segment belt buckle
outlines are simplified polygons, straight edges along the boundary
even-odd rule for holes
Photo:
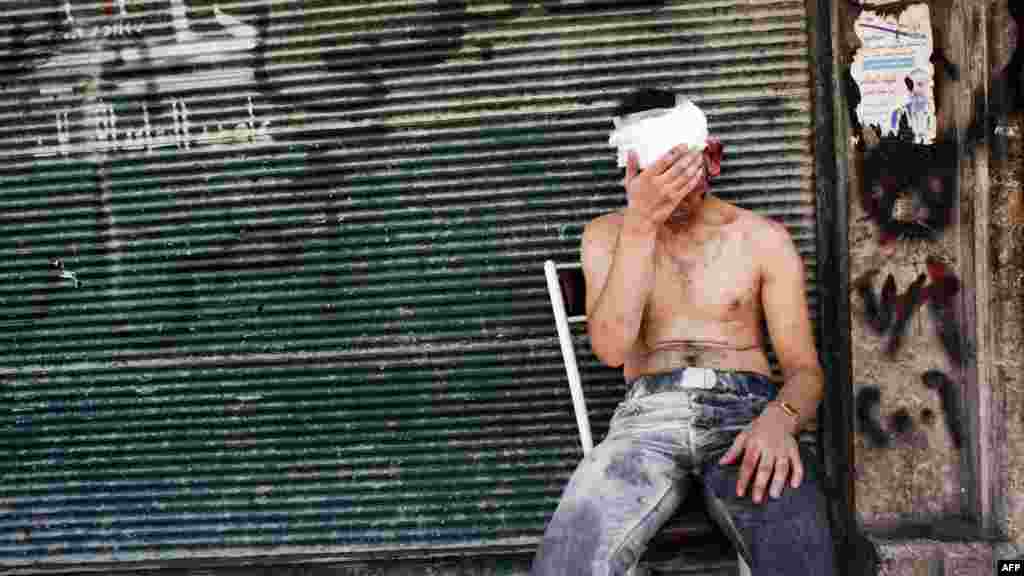
[[[704,389],[709,390],[713,388],[717,378],[714,370],[708,368],[694,367],[688,367],[684,369],[683,378],[683,384],[684,388]]]

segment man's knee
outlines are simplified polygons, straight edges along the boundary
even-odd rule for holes
[[[637,562],[643,551],[643,544],[627,537],[621,542],[608,533],[609,525],[597,505],[591,502],[563,502],[549,523],[543,538],[536,552],[531,572],[532,576],[593,576],[597,575],[620,576],[627,574]]]
[[[810,466],[805,466],[806,473],[799,487],[793,488],[788,482],[777,500],[768,496],[759,504],[753,502],[749,488],[743,497],[736,496],[736,488],[739,477],[739,465],[723,466],[714,465],[705,472],[703,480],[706,495],[710,501],[718,501],[736,524],[747,524],[766,525],[797,522],[807,526],[821,525],[822,529],[827,530],[828,526],[826,502],[819,477]]]
[[[797,489],[787,485],[778,499],[767,498],[760,504],[753,503],[749,489],[744,497],[736,496],[736,485],[739,475],[739,466],[715,466],[706,470],[703,479],[709,510],[712,516],[734,543],[738,550],[753,568],[788,561],[810,566],[831,565],[831,534],[827,512],[827,504],[814,466],[804,467],[810,471]]]
[[[543,538],[536,552],[532,572],[534,576],[561,574],[590,574],[593,560],[597,551],[601,546],[603,524],[600,512],[596,506],[584,500],[568,501],[563,500],[548,524]]]

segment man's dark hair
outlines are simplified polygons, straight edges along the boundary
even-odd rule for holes
[[[665,108],[673,108],[676,104],[676,93],[660,88],[645,87],[637,89],[622,98],[613,115],[619,117],[654,109]]]

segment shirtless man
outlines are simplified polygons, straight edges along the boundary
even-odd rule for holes
[[[812,445],[797,441],[800,430],[813,417],[823,394],[823,375],[817,359],[805,294],[803,262],[784,226],[711,196],[709,179],[719,171],[720,155],[710,149],[691,153],[685,146],[672,150],[647,169],[639,171],[636,153],[630,153],[624,181],[628,206],[588,223],[582,238],[582,263],[586,283],[588,326],[593,351],[606,365],[622,368],[630,392],[616,410],[607,437],[579,464],[545,533],[532,567],[534,576],[615,575],[629,573],[660,526],[671,516],[693,481],[703,482],[710,511],[757,576],[780,575],[827,576],[833,573],[832,543]],[[619,116],[674,105],[675,94],[650,90],[637,93],[619,109]],[[769,381],[770,369],[761,334],[765,322],[785,379],[780,391]]]

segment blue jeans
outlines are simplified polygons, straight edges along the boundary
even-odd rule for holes
[[[754,420],[776,393],[774,385],[761,374],[683,368],[669,373],[639,377],[615,412],[606,439],[579,463],[548,526],[533,562],[533,576],[598,576],[626,574],[638,561],[650,540],[683,500],[692,481],[702,482],[710,514],[747,562],[754,576],[834,575],[832,543],[817,458],[811,443],[799,442],[805,476],[799,488],[786,487],[777,501],[766,495],[761,504],[753,503],[749,486],[744,499],[736,496],[739,463],[723,467],[717,463],[739,433]]]

